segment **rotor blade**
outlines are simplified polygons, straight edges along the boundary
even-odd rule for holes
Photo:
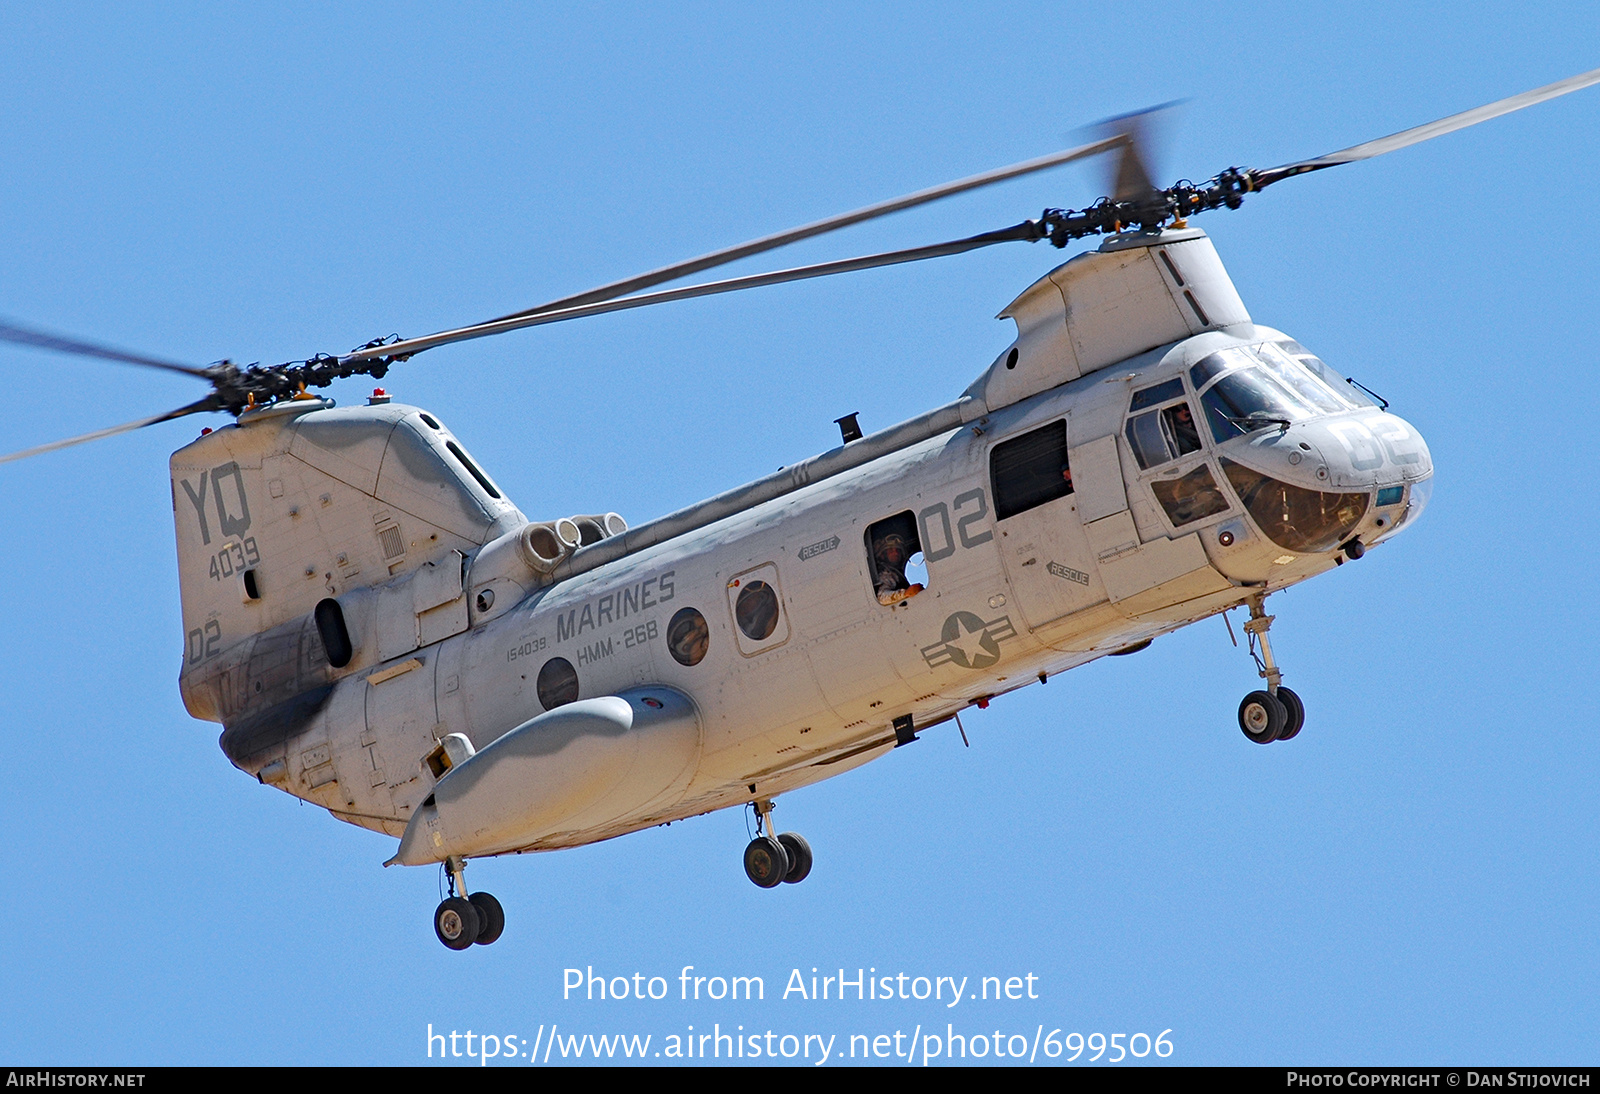
[[[615,298],[815,236],[940,199],[1096,155],[1124,143],[1120,133],[1067,150],[990,171],[855,210],[707,254],[495,319],[478,326]]]
[[[1142,200],[1157,192],[1149,166],[1151,148],[1156,143],[1152,137],[1152,121],[1181,104],[1185,100],[1175,100],[1166,103],[1106,119],[1089,127],[1088,131],[1107,137],[1123,137],[1109,181],[1112,200],[1118,202]]]
[[[62,353],[96,358],[183,373],[204,379],[210,378],[203,369],[129,353],[11,324],[0,322],[0,340]]]
[[[161,415],[142,419],[1,456],[0,463],[10,462],[119,434],[195,413],[220,409],[212,395],[204,399]]]
[[[1031,220],[1015,226],[955,241],[765,273],[525,315],[509,317],[441,333],[360,350],[340,358],[340,364],[376,358],[406,357],[438,346],[566,320],[680,300],[958,254],[1002,242],[1039,240],[1039,226]]]
[[[1260,188],[1286,177],[1374,157],[1443,135],[1600,83],[1600,68],[1488,104],[1319,157],[1255,173],[1255,189]]]

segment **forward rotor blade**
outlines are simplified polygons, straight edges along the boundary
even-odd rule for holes
[[[441,333],[361,350],[341,358],[340,364],[373,358],[406,357],[438,346],[561,321],[675,301],[952,255],[1007,241],[1034,241],[1040,238],[1038,224],[1028,220],[1013,227],[953,241],[719,281],[501,319]]]
[[[1159,105],[1105,119],[1089,127],[1088,131],[1108,137],[1122,137],[1121,146],[1117,154],[1115,166],[1109,177],[1109,186],[1112,200],[1118,202],[1143,200],[1159,191],[1152,181],[1150,152],[1156,143],[1152,135],[1153,123],[1163,115],[1182,104],[1185,100],[1174,100]]]
[[[1093,156],[1123,144],[1125,138],[1119,133],[1077,147],[947,183],[717,251],[495,319],[477,326],[613,299],[782,246],[958,194]]]
[[[0,340],[61,353],[102,359],[177,372],[209,380],[208,372],[199,368],[129,353],[49,333],[0,322]]]
[[[104,438],[195,413],[220,409],[212,395],[207,398],[169,412],[149,418],[142,419],[1,456],[0,463],[10,462]]]
[[[1258,189],[1287,177],[1374,157],[1440,136],[1600,83],[1600,68],[1488,104],[1319,157],[1254,173],[1254,188]]]

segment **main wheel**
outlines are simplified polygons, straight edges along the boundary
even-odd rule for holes
[[[759,887],[772,888],[782,883],[789,871],[790,865],[783,844],[771,837],[763,836],[750,841],[744,853],[744,868],[750,880]]]
[[[1278,738],[1286,723],[1287,713],[1283,703],[1267,691],[1254,691],[1247,695],[1240,704],[1238,718],[1241,729],[1249,740],[1258,744],[1270,744]]]
[[[437,937],[447,947],[454,950],[468,949],[478,937],[480,926],[479,913],[471,901],[457,897],[451,897],[442,902],[435,911],[434,922]]]
[[[797,883],[804,880],[809,875],[813,862],[812,852],[807,841],[797,833],[787,832],[776,837],[784,849],[790,866],[782,880],[787,883]]]
[[[1303,726],[1305,715],[1305,708],[1298,695],[1287,687],[1280,686],[1275,695],[1286,710],[1286,720],[1284,728],[1276,738],[1280,741],[1286,741],[1298,734]]]
[[[505,914],[499,901],[488,892],[473,892],[468,899],[479,915],[480,926],[475,939],[475,944],[488,945],[496,941],[502,934],[505,924]]]

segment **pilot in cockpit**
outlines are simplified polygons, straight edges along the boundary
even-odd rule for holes
[[[1195,422],[1189,406],[1186,402],[1168,409],[1165,413],[1166,420],[1176,442],[1177,453],[1182,454],[1199,451],[1202,447]]]

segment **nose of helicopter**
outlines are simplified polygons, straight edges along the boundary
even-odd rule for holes
[[[1398,416],[1376,409],[1288,424],[1282,430],[1264,430],[1221,446],[1219,453],[1224,471],[1260,532],[1278,548],[1300,555],[1324,555],[1360,541],[1350,557],[1358,557],[1361,549],[1388,538],[1418,517],[1431,495],[1433,467],[1429,451],[1419,432]],[[1281,564],[1289,559],[1280,555],[1274,560]]]

